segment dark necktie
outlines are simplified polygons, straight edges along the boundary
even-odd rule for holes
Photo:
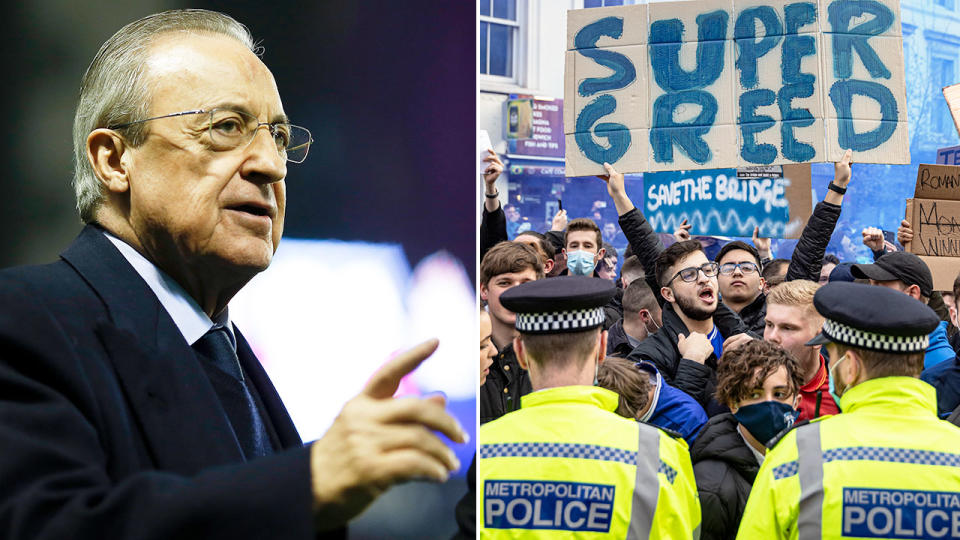
[[[245,382],[234,345],[228,332],[223,326],[216,325],[192,346],[216,371],[207,369],[208,374],[224,408],[246,458],[250,459],[272,453],[272,447],[264,425],[254,400]]]

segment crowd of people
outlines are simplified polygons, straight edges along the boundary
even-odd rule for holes
[[[486,196],[481,223],[479,293],[492,327],[489,336],[496,353],[481,352],[480,428],[477,467],[481,537],[517,537],[525,530],[609,533],[628,537],[789,538],[854,536],[928,538],[960,535],[960,375],[958,322],[960,274],[950,290],[935,290],[930,269],[914,254],[896,250],[875,227],[863,230],[863,243],[875,253],[873,264],[846,263],[825,252],[837,222],[851,176],[850,151],[838,163],[826,197],[817,204],[790,259],[771,259],[769,238],[727,242],[711,261],[685,223],[673,234],[675,241],[667,247],[626,194],[623,175],[607,164],[603,180],[619,217],[619,229],[628,241],[619,277],[606,269],[605,232],[591,218],[570,219],[560,210],[546,234],[527,230],[510,237],[495,183],[504,165],[491,150],[484,178]],[[931,506],[903,495],[927,488],[925,501],[941,492],[955,498],[956,505]],[[907,221],[897,231],[902,243],[913,238]],[[603,485],[615,486],[613,498],[603,499]],[[572,485],[594,486],[601,491],[573,491]],[[915,536],[896,536],[908,528]]]

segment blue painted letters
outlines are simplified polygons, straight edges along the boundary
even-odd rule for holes
[[[577,117],[575,139],[577,145],[588,159],[597,163],[615,163],[624,155],[629,147],[631,138],[627,127],[622,124],[609,122],[597,123],[602,117],[614,112],[617,106],[615,98],[609,95],[601,95],[582,108]],[[578,91],[581,96],[586,97],[602,92],[618,90],[627,86],[636,78],[636,70],[628,58],[620,53],[596,48],[596,43],[601,36],[608,36],[617,39],[623,34],[623,18],[607,17],[583,27],[575,37],[575,44],[579,53],[612,70],[613,74],[604,78],[588,78],[581,82]],[[608,139],[609,147],[600,146],[591,135],[591,127],[596,135]]]

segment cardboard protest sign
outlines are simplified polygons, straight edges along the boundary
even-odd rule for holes
[[[918,168],[917,181],[914,197],[924,199],[940,199],[960,201],[960,166],[920,164]]]
[[[910,222],[914,237],[907,247],[908,251],[916,254],[937,257],[960,257],[960,201],[920,199],[907,199],[905,219]],[[960,273],[960,266],[955,270]]]
[[[905,218],[913,231],[913,240],[904,243],[905,250],[919,255],[929,268],[933,276],[935,290],[952,290],[953,282],[960,270],[960,166],[921,164],[918,168],[917,181],[914,198],[906,200]]]
[[[783,238],[798,238],[811,212],[810,165],[789,165],[759,174],[738,174],[737,169],[692,170],[649,173],[644,174],[645,203],[643,213],[656,232],[672,233],[684,219],[691,224],[691,233],[695,235],[722,236],[751,236],[755,226],[760,226],[760,236]]]
[[[694,2],[668,2],[568,11],[564,115],[567,176],[603,174],[602,162],[609,162],[622,172],[637,172],[770,165],[839,160],[847,147],[854,151],[853,161],[863,163],[909,163],[900,13],[898,0],[829,0],[813,1],[771,0],[706,0]]]
[[[937,291],[952,291],[954,281],[960,271],[960,257],[935,257],[919,255],[920,259],[926,264],[931,271],[933,282],[933,288]]]

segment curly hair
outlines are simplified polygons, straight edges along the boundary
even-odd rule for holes
[[[747,398],[752,390],[761,386],[765,380],[782,366],[786,369],[788,386],[792,395],[796,395],[804,383],[799,362],[787,351],[772,343],[760,340],[753,340],[735,349],[724,351],[717,372],[717,381],[716,394],[717,400],[731,408],[737,407],[740,402]]]
[[[597,377],[599,386],[617,393],[620,397],[616,413],[630,419],[638,419],[638,413],[646,408],[649,402],[650,381],[648,373],[637,368],[633,362],[623,358],[612,356],[608,356],[600,365]]]

